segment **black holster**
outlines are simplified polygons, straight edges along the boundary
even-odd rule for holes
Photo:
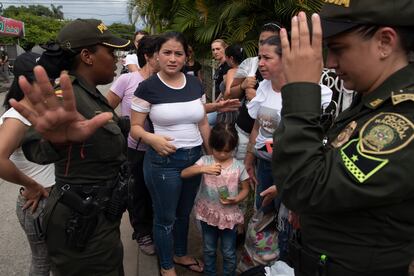
[[[71,209],[71,214],[69,218],[66,222],[65,228],[66,236],[66,244],[71,248],[76,249],[80,251],[84,250],[89,239],[93,233],[95,229],[97,224],[99,211],[99,207],[97,203],[90,197],[84,200],[76,193],[68,190],[64,191],[63,189],[59,202]]]

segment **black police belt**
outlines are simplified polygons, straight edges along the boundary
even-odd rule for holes
[[[387,270],[378,271],[374,271],[367,273],[361,273],[349,270],[335,262],[327,256],[323,254],[319,255],[314,253],[300,245],[296,239],[289,240],[289,257],[295,270],[295,275],[306,276],[376,276],[398,276],[407,275],[408,271],[408,265],[404,267]]]
[[[102,207],[106,206],[107,203],[111,197],[112,192],[116,183],[115,179],[111,181],[106,181],[102,183],[96,184],[65,184],[57,183],[56,188],[62,192],[72,192],[77,194],[83,199],[91,198],[96,202]]]

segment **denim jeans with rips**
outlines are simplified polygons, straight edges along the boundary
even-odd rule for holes
[[[201,175],[185,179],[180,176],[182,170],[194,164],[201,156],[201,146],[187,149],[179,149],[174,153],[167,156],[161,156],[151,148],[146,152],[144,160],[144,173],[145,181],[152,199],[154,211],[153,236],[161,268],[165,269],[169,269],[173,267],[173,254],[179,257],[187,255],[187,244],[189,221],[189,216],[191,212],[201,179]]]

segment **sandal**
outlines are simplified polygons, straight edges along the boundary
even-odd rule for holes
[[[193,263],[185,264],[179,263],[174,261],[174,264],[185,268],[193,272],[199,273],[203,273],[204,269],[203,268],[200,264],[200,262],[197,258],[193,257],[194,262]],[[196,270],[192,267],[196,266],[201,269],[201,271],[197,270]]]

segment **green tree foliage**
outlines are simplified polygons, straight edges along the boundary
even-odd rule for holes
[[[133,25],[129,25],[120,23],[114,23],[109,26],[108,27],[109,30],[116,35],[125,39],[127,39],[131,40],[135,31],[135,27]]]
[[[61,5],[56,6],[53,4],[51,4],[52,17],[58,19],[64,19],[64,15],[63,10],[62,12],[63,6]]]
[[[149,31],[153,33],[159,33],[164,31],[168,28],[175,13],[179,6],[177,5],[179,1],[174,0],[170,1],[164,1],[142,0],[128,0],[128,14],[131,24],[136,22],[138,17],[140,17],[146,26]]]
[[[18,39],[20,46],[27,50],[37,44],[42,44],[55,39],[58,32],[66,22],[55,18],[52,11],[46,7],[39,5],[33,5],[27,7],[23,6],[19,7],[11,6],[5,9],[3,13],[4,16],[24,22],[25,26],[25,37]],[[12,44],[17,43],[17,38],[7,37],[0,37],[0,43]]]
[[[153,31],[160,32],[168,30],[174,30],[183,32],[195,47],[207,57],[209,53],[210,42],[217,38],[225,39],[230,44],[239,42],[251,57],[256,54],[258,38],[261,26],[265,23],[271,21],[278,21],[288,28],[290,27],[290,18],[301,10],[305,11],[309,14],[319,11],[322,5],[322,0],[174,0],[170,1],[156,0],[129,0],[129,9],[134,8],[135,12],[145,19],[144,21]]]

